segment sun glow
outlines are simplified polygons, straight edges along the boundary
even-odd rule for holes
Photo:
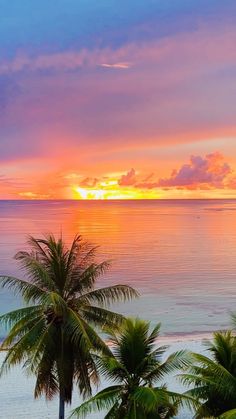
[[[118,184],[108,180],[108,182],[102,182],[98,188],[83,188],[76,186],[73,187],[73,194],[75,199],[90,200],[101,200],[124,199],[139,199],[158,198],[157,193],[148,195],[144,192],[134,188],[121,189],[117,185],[117,189],[113,187]]]

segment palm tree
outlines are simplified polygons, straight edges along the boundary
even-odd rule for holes
[[[184,383],[194,388],[185,393],[202,401],[202,405],[197,409],[195,417],[197,419],[211,417],[216,417],[231,418],[236,418],[236,337],[232,331],[214,333],[214,338],[212,343],[208,341],[207,348],[211,354],[210,358],[204,355],[198,354],[193,354],[196,363],[190,367],[188,374],[183,374],[181,378]],[[230,411],[226,415],[225,411]]]
[[[160,323],[150,332],[150,323],[139,319],[126,319],[119,331],[111,330],[108,338],[112,348],[112,354],[106,354],[98,357],[97,360],[98,369],[106,378],[116,383],[104,389],[74,410],[71,416],[84,417],[94,411],[109,410],[105,417],[107,419],[140,419],[169,418],[175,415],[179,404],[184,400],[190,403],[191,399],[176,393],[170,392],[162,382],[165,374],[168,374],[184,366],[189,365],[189,360],[186,352],[182,351],[174,353],[167,358],[165,362],[161,362],[162,357],[167,347],[165,346],[156,348],[155,346],[159,333]],[[157,387],[153,385],[158,381],[162,383]]]
[[[29,279],[22,279],[6,276],[0,276],[0,283],[3,287],[7,287],[22,296],[26,306],[17,310],[7,313],[0,317],[0,322],[11,329],[1,345],[1,349],[8,349],[1,372],[8,370],[11,366],[23,362],[25,368],[36,375],[35,398],[45,393],[47,400],[59,393],[59,419],[64,419],[65,403],[70,403],[72,398],[73,384],[78,384],[80,392],[84,396],[91,395],[91,383],[98,383],[98,372],[91,354],[92,349],[110,356],[110,351],[93,327],[94,325],[102,328],[106,326],[117,327],[123,320],[122,316],[108,310],[106,306],[116,301],[125,300],[137,296],[137,292],[129,286],[123,285],[116,285],[103,288],[95,289],[96,280],[109,268],[109,262],[96,263],[95,259],[97,248],[82,240],[81,236],[76,236],[70,248],[66,246],[62,238],[56,239],[52,234],[44,239],[29,238],[28,243],[30,250],[17,253],[15,257],[20,264]]]

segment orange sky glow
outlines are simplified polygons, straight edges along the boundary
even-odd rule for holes
[[[172,6],[167,2],[140,2],[123,10],[121,4],[106,6],[98,16],[100,5],[90,10],[85,3],[78,12],[78,5],[74,4],[66,12],[61,5],[56,11],[42,0],[36,14],[34,8],[12,15],[12,8],[6,6],[6,17],[2,25],[2,39],[6,40],[1,51],[0,74],[0,199],[113,199],[236,198],[236,97],[235,92],[236,56],[235,1],[187,2],[179,0]],[[60,22],[60,31],[45,18],[45,11],[56,22]]]

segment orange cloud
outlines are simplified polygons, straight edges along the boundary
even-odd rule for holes
[[[82,187],[94,188],[97,184],[98,183],[98,179],[96,178],[87,177],[85,178],[81,181],[79,185]]]
[[[133,168],[124,175],[122,175],[118,182],[120,186],[131,186],[135,184],[136,182],[136,173],[134,169]]]
[[[23,198],[35,200],[36,199],[40,199],[40,200],[52,198],[51,197],[49,194],[40,194],[28,191],[29,192],[20,192],[18,195]]]

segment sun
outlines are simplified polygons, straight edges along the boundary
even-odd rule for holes
[[[77,195],[77,199],[96,200],[108,199],[106,197],[106,191],[102,189],[89,189],[78,187],[76,187],[75,190],[78,196]]]
[[[144,192],[136,188],[120,188],[114,184],[105,185],[104,183],[103,188],[101,184],[99,188],[84,188],[77,186],[72,187],[74,199],[81,200],[120,200],[131,199],[129,200],[136,199],[156,199],[160,197],[156,194]]]

